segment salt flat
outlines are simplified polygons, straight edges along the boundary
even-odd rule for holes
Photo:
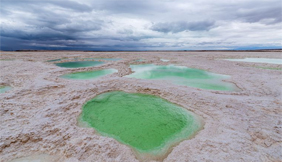
[[[28,156],[35,157],[43,157],[49,161],[66,161],[70,162],[85,161],[140,161],[131,148],[109,137],[99,135],[94,129],[78,126],[77,119],[81,113],[83,104],[97,95],[105,92],[118,90],[133,93],[144,93],[158,96],[178,105],[202,117],[205,127],[192,138],[185,140],[175,146],[163,157],[155,160],[160,161],[248,161],[252,162],[263,161],[282,161],[282,103],[281,99],[282,73],[281,69],[282,65],[263,63],[239,62],[232,62],[223,59],[262,58],[273,58],[282,59],[281,52],[73,52],[69,51],[55,52],[1,52],[0,56],[0,84],[13,87],[10,90],[0,95],[0,161],[4,162]],[[205,70],[210,72],[231,76],[224,81],[235,84],[240,91],[221,91],[207,90],[180,85],[176,85],[169,82],[156,80],[147,80],[123,77],[132,73],[129,65],[136,64],[146,64],[167,65],[171,64]],[[46,62],[52,60],[66,57],[75,59],[80,61],[84,58],[121,58],[117,61],[105,60],[105,64],[93,67],[71,68],[57,67],[55,63],[71,61],[67,59],[59,60],[59,62]],[[59,77],[65,74],[76,72],[105,69],[116,68],[118,72],[93,80],[70,80]],[[273,70],[260,68],[256,67],[272,68]],[[145,161],[152,161],[149,156]],[[165,63],[161,59],[170,60]],[[139,58],[144,61],[136,62]]]

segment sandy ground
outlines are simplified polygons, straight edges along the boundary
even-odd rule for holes
[[[140,161],[128,146],[122,144],[111,138],[100,136],[91,128],[85,128],[77,126],[77,118],[81,112],[82,105],[88,100],[103,92],[114,90],[120,90],[128,92],[137,92],[156,95],[178,104],[202,117],[205,123],[204,128],[193,138],[182,142],[176,146],[161,160],[166,162],[177,161],[216,161],[253,162],[282,161],[282,102],[281,97],[282,71],[255,68],[255,66],[282,68],[282,65],[256,63],[232,62],[220,59],[231,58],[258,57],[269,58],[282,58],[281,53],[277,52],[146,52],[115,52],[111,53],[87,52],[1,52],[1,59],[15,59],[11,61],[0,61],[0,85],[12,85],[13,89],[0,95],[0,161],[4,162],[27,156],[50,156],[46,159],[53,161],[65,161],[69,162],[86,161]],[[143,80],[121,77],[131,73],[129,66],[136,59],[142,58],[147,60],[139,63],[153,63],[161,65],[172,64],[202,69],[217,73],[231,75],[230,79],[226,81],[235,83],[241,91],[237,92],[225,92],[205,90],[189,87],[176,85],[163,81]],[[57,67],[52,63],[45,61],[63,57],[74,58],[107,57],[124,58],[118,62],[109,61],[105,64],[98,67],[71,69]],[[118,69],[118,73],[109,75],[96,80],[66,80],[58,76],[71,72],[97,69],[114,68]],[[168,62],[163,62],[159,59],[171,60]]]

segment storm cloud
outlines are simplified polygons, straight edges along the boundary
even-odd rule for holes
[[[160,23],[154,24],[151,29],[155,31],[157,31],[165,33],[171,32],[174,33],[185,31],[198,31],[207,30],[211,29],[214,24],[214,22],[210,21],[199,21],[197,22],[176,22]]]
[[[2,0],[0,9],[1,15],[0,21],[1,25],[1,50],[40,49],[58,49],[81,50],[179,50],[212,49],[273,48],[281,48],[281,39],[282,35],[281,28],[282,24],[281,11],[281,2],[278,0],[240,0],[232,2],[221,0],[214,1],[202,0],[192,1],[180,0],[176,1],[168,0],[159,0],[153,1],[145,0],[141,1],[123,0],[119,1],[111,0],[99,0],[95,1],[87,0],[46,0],[42,1],[26,0]]]

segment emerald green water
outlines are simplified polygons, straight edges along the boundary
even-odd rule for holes
[[[4,93],[12,88],[9,86],[0,86],[0,93]]]
[[[119,70],[113,69],[106,69],[102,70],[90,71],[81,72],[66,74],[61,76],[62,78],[71,79],[87,80],[88,79],[96,79],[103,76],[117,72]]]
[[[203,70],[184,67],[185,66],[173,66],[175,65],[160,66],[152,64],[147,64],[143,65],[130,65],[130,68],[135,72],[125,77],[143,79],[162,80],[166,80],[171,82],[175,84],[189,86],[204,89],[216,90],[227,91],[231,91],[236,90],[236,86],[234,84],[221,81],[224,79],[229,78],[229,76],[218,74],[208,72]]]
[[[82,113],[80,117],[80,122],[85,122],[96,130],[101,134],[107,136],[112,137],[119,141],[132,147],[136,152],[156,155],[166,153],[169,148],[174,144],[195,134],[202,126],[202,125],[198,118],[192,113],[178,106],[158,97],[151,95],[136,93],[128,93],[120,91],[114,91],[101,94],[89,101],[83,106]]]
[[[67,68],[76,68],[85,67],[89,67],[96,66],[104,64],[104,62],[96,61],[73,61],[75,62],[70,62],[56,63],[57,66]]]

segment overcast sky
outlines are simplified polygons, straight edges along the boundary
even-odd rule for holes
[[[281,5],[282,0],[165,0],[1,0],[0,8],[1,12],[0,22],[1,24],[1,50],[8,50],[31,49],[49,49],[88,50],[197,50],[220,49],[250,49],[281,48],[282,36]]]

